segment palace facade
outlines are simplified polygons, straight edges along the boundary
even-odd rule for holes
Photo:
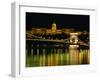
[[[53,22],[51,28],[52,29],[44,28],[32,28],[32,30],[31,31],[27,31],[27,33],[36,34],[52,34],[50,35],[57,34],[62,34],[63,33],[68,34],[74,32],[75,30],[71,28],[72,29],[61,28],[63,29],[57,29],[57,26],[55,22]]]

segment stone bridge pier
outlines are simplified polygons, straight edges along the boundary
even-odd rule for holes
[[[70,43],[71,43],[73,44],[69,45],[69,49],[70,59],[70,64],[78,64],[78,57],[79,49],[78,51],[79,45],[77,44],[78,42],[78,33],[70,33]]]

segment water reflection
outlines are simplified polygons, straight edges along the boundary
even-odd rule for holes
[[[66,45],[64,46],[57,46],[59,47],[55,46],[56,47],[52,46],[39,46],[33,47],[32,45],[29,49],[29,45],[28,48],[26,50],[26,67],[31,67],[46,66],[53,66],[68,65],[76,65],[85,64],[89,64],[90,62],[90,54],[89,49],[85,48],[80,48],[79,45],[72,45],[66,46]]]

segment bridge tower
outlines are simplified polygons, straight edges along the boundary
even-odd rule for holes
[[[70,33],[70,43],[77,44],[78,42],[78,33]]]
[[[70,60],[70,64],[78,64],[78,57],[79,49],[78,51],[79,45],[77,44],[78,42],[78,33],[70,33],[70,41],[71,45],[70,43],[69,48]]]

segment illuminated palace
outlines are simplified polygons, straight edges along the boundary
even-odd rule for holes
[[[57,29],[57,26],[55,22],[53,22],[51,28],[52,29],[44,28],[32,28],[31,30],[26,32],[26,38],[28,39],[32,38],[31,39],[34,37],[35,38],[39,38],[44,39],[42,38],[55,39],[59,39],[57,40],[66,39],[70,39],[68,40],[72,43],[77,43],[79,39],[78,40],[79,36],[83,36],[84,34],[88,36],[90,34],[86,31],[76,31],[75,29],[71,28],[63,28]],[[90,42],[86,39],[85,38],[86,42]],[[55,37],[51,37],[52,36],[57,36]],[[50,37],[46,37],[47,36],[48,36]]]
[[[57,26],[55,22],[53,22],[51,28],[52,29],[44,28],[32,28],[32,30],[28,31],[27,32],[28,36],[34,34],[40,34],[45,35],[43,34],[49,35],[62,34],[62,33],[69,34],[74,32],[76,31],[72,28],[68,29],[65,28],[57,29]],[[77,31],[78,34],[81,34],[83,32]]]

